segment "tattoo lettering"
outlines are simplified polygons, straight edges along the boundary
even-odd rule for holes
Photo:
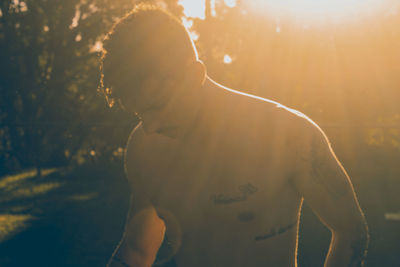
[[[251,184],[250,183],[243,185],[239,186],[239,190],[242,194],[246,195],[250,195],[255,193],[257,192],[257,188]]]
[[[248,184],[242,185],[239,186],[239,192],[241,192],[237,195],[232,195],[216,194],[211,196],[211,200],[217,205],[231,204],[235,202],[238,202],[247,200],[249,196],[257,192],[258,190],[256,187],[249,183]]]
[[[332,151],[325,152],[325,148],[321,148],[321,146],[328,146],[324,142],[323,144],[319,143],[319,140],[314,139],[312,145],[310,153],[311,167],[311,175],[314,181],[318,184],[323,186],[327,190],[330,195],[336,199],[338,199],[344,196],[348,193],[349,187],[346,183],[347,182],[340,177],[342,170],[337,169],[341,168],[340,164],[332,153]],[[333,160],[338,162],[332,163],[338,165],[333,170],[329,162]]]
[[[269,233],[257,236],[255,238],[256,241],[259,241],[271,238],[284,233],[290,230],[296,226],[297,225],[297,221],[284,227],[277,228],[272,229]]]

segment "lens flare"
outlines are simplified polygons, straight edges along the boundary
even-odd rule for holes
[[[374,13],[380,11],[378,10],[390,1],[388,0],[253,0],[249,1],[243,1],[243,4],[247,6],[253,11],[273,16],[287,17],[292,19],[311,20],[327,20],[339,22],[348,19],[353,19],[360,16]]]
[[[236,0],[224,0],[224,4],[227,6],[232,8],[236,6],[237,2]]]
[[[197,1],[189,0],[179,0],[178,3],[184,7],[184,13],[186,17],[198,18],[203,19],[205,18],[205,0],[195,0]]]
[[[230,56],[226,54],[224,57],[224,60],[223,60],[225,64],[230,64],[234,61],[233,60]]]

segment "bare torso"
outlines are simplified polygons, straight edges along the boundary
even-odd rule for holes
[[[137,128],[128,145],[128,156],[126,164],[137,170],[135,177],[129,179],[140,179],[142,188],[168,226],[166,236],[168,243],[161,248],[162,258],[167,259],[174,256],[178,267],[213,266],[295,266],[296,258],[298,224],[302,198],[295,190],[290,179],[297,172],[300,161],[296,152],[296,144],[300,142],[296,129],[296,115],[286,109],[269,102],[228,93],[224,102],[218,109],[212,111],[213,115],[201,123],[204,127],[195,128],[189,137],[179,141],[159,134],[145,134],[141,126]],[[208,128],[207,135],[201,134]]]

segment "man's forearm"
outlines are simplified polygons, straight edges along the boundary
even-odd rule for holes
[[[154,261],[149,259],[145,257],[143,257],[143,253],[141,253],[137,251],[131,250],[127,247],[123,239],[122,241],[118,246],[110,259],[108,264],[107,267],[151,267]]]
[[[366,230],[361,233],[356,235],[353,233],[349,234],[345,234],[333,233],[330,247],[325,263],[325,267],[359,267],[364,265],[364,261],[366,257],[368,245],[369,238],[367,230]]]
[[[158,217],[156,210],[152,207],[143,209],[135,214],[127,223],[125,232],[122,239],[115,252],[110,260],[109,267],[151,267],[156,259],[157,252],[163,241],[166,227],[164,221]]]

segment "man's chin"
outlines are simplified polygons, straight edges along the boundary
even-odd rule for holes
[[[175,139],[180,137],[179,127],[175,126],[166,126],[168,127],[163,127],[157,130],[156,133],[162,135]]]
[[[144,120],[143,122],[143,129],[146,134],[153,134],[158,132],[162,127],[158,124],[154,124],[146,123]]]

